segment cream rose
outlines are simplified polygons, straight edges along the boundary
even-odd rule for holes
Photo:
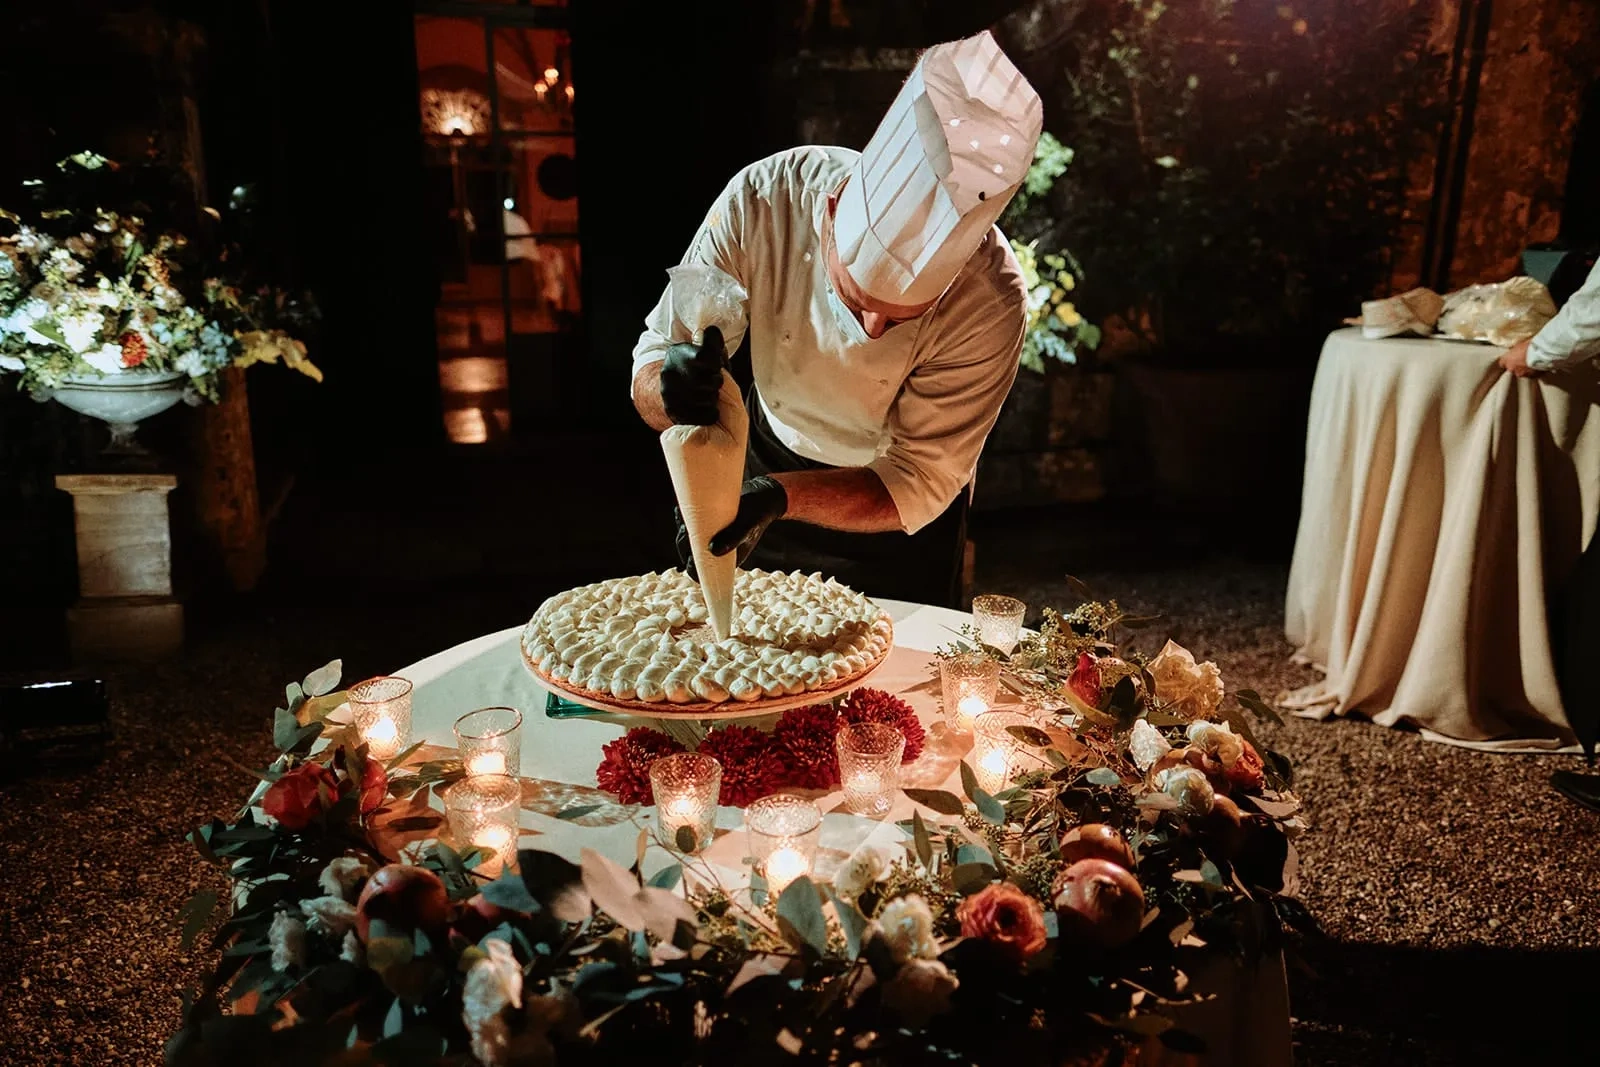
[[[933,920],[930,908],[920,894],[910,894],[891,901],[880,912],[878,919],[884,938],[897,962],[904,962],[913,958],[932,959],[937,957],[938,949],[933,934]]]
[[[1146,720],[1141,718],[1133,726],[1129,741],[1130,753],[1135,764],[1142,771],[1148,771],[1164,755],[1173,747],[1159,731]]]
[[[1215,757],[1224,769],[1230,768],[1244,755],[1244,740],[1225,723],[1198,721],[1190,724],[1187,729],[1187,736],[1192,747]]]
[[[888,868],[888,861],[881,849],[871,846],[863,845],[839,868],[834,877],[833,886],[840,897],[847,900],[853,900],[881,878]]]
[[[1198,663],[1190,652],[1169,639],[1158,656],[1149,664],[1148,669],[1155,682],[1157,696],[1168,710],[1190,719],[1207,719],[1213,716],[1221,705],[1225,692],[1219,669],[1214,662]]]

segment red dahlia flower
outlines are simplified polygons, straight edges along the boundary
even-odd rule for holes
[[[839,715],[831,704],[818,704],[811,706],[791,709],[783,713],[772,733],[773,746],[786,766],[788,784],[796,787],[826,789],[837,785],[840,781],[835,740],[839,723]]]
[[[902,763],[910,763],[916,760],[924,749],[926,732],[915,712],[908,703],[885,691],[861,687],[849,693],[841,701],[839,707],[841,720],[852,724],[865,723],[882,723],[897,728],[906,739]]]
[[[785,781],[785,766],[771,735],[750,726],[726,726],[712,732],[698,745],[698,753],[714,757],[721,765],[720,804],[743,807],[756,800],[777,790]]]
[[[664,733],[644,727],[635,727],[619,738],[603,746],[603,759],[596,772],[597,781],[601,789],[616,796],[619,802],[631,804],[649,804],[652,800],[649,767],[657,758],[685,751],[681,744]]]

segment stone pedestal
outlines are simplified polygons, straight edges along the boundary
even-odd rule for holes
[[[167,495],[177,485],[175,476],[164,474],[87,474],[57,476],[56,486],[73,496],[81,599],[68,612],[68,629],[75,659],[155,659],[177,652],[183,641],[183,606],[172,595],[170,526]]]

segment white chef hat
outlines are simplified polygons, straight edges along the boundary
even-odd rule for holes
[[[873,300],[893,306],[918,307],[937,299],[956,276],[1019,188],[1031,163],[1042,124],[1042,104],[1036,92],[1006,56],[987,30],[975,36],[929,48],[921,58],[853,169],[836,205],[833,238],[839,260],[862,291]]]

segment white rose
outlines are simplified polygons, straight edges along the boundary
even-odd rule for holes
[[[1243,739],[1232,732],[1228,724],[1198,721],[1190,724],[1187,729],[1187,735],[1192,747],[1215,756],[1224,768],[1230,768],[1243,754]]]
[[[59,317],[58,323],[68,348],[87,357],[90,350],[98,346],[100,333],[104,325],[104,316],[101,312],[88,311]],[[120,348],[109,346],[118,352],[118,365],[120,368]]]
[[[119,345],[113,344],[106,344],[93,351],[83,353],[84,360],[92,367],[103,374],[110,375],[121,374],[124,370],[122,351]]]
[[[912,959],[904,964],[892,979],[885,983],[882,994],[883,1004],[898,1014],[912,1029],[924,1027],[934,1016],[949,1010],[951,994],[959,987],[959,980],[943,963],[936,960]]]
[[[1134,723],[1129,742],[1130,753],[1137,767],[1142,771],[1147,771],[1164,755],[1173,747],[1159,731],[1146,720],[1141,718]]]
[[[280,912],[274,916],[268,932],[268,943],[271,950],[271,966],[275,971],[285,972],[294,967],[304,966],[306,958],[306,925],[284,912]]]
[[[338,940],[354,927],[357,919],[357,909],[339,894],[301,900],[299,907],[308,917],[308,927],[312,932]]]
[[[1189,651],[1169,639],[1161,652],[1149,665],[1148,669],[1155,683],[1157,696],[1170,711],[1190,719],[1209,719],[1221,705],[1225,692],[1218,666],[1213,662],[1197,663]]]
[[[863,845],[838,869],[833,880],[834,889],[842,899],[855,900],[869,887],[880,879],[888,868],[888,861],[882,849],[871,846]]]
[[[1205,774],[1196,768],[1188,766],[1179,766],[1166,769],[1156,776],[1155,786],[1176,801],[1180,812],[1187,815],[1205,815],[1211,811],[1215,802],[1215,792]]]
[[[882,935],[895,960],[902,963],[913,958],[933,959],[937,957],[938,949],[933,934],[933,920],[929,906],[920,894],[910,894],[890,902],[881,910],[877,921],[882,930]]]
[[[351,891],[365,876],[365,867],[361,860],[353,857],[339,857],[329,862],[319,876],[319,885],[326,895],[348,899]]]
[[[499,939],[490,939],[485,946],[488,956],[475,962],[467,974],[462,996],[462,1020],[470,1036],[473,1053],[480,1063],[493,1066],[507,1063],[511,1033],[503,1013],[509,1007],[521,1008],[523,974],[509,944]]]

